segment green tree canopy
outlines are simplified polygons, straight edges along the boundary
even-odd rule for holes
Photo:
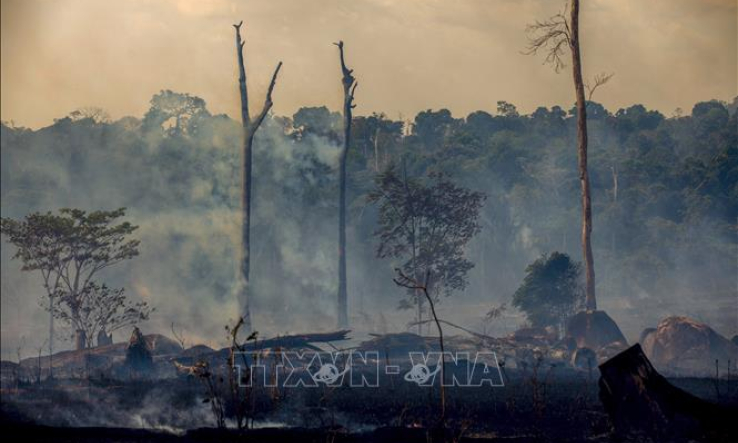
[[[538,327],[544,327],[549,326],[560,327],[567,318],[580,307],[583,300],[583,295],[581,277],[581,264],[572,261],[566,253],[553,252],[549,254],[545,254],[526,267],[526,274],[522,284],[514,293],[512,304],[524,312],[533,326]]]

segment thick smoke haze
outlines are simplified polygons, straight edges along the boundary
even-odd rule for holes
[[[213,112],[239,116],[232,24],[244,19],[246,62],[252,89],[263,93],[278,59],[285,63],[275,95],[275,113],[289,116],[302,106],[326,106],[337,111],[341,104],[340,73],[332,41],[345,40],[350,64],[356,71],[362,86],[357,113],[386,112],[391,118],[410,118],[421,110],[442,105],[460,116],[479,109],[491,110],[498,99],[515,102],[523,112],[533,112],[537,106],[573,102],[569,71],[556,76],[538,58],[521,56],[526,46],[525,25],[560,11],[565,2],[545,0],[448,1],[436,0],[328,0],[306,1],[280,0],[125,0],[2,0],[0,115],[23,126],[38,128],[81,106],[102,105],[115,117],[144,114],[148,98],[163,88],[189,92],[207,99]],[[678,107],[687,110],[705,98],[731,99],[738,91],[738,11],[735,0],[591,0],[582,3],[584,71],[589,78],[600,72],[614,72],[616,77],[597,97],[608,108],[615,109],[639,102],[668,116]]]
[[[348,283],[351,325],[358,333],[404,331],[413,314],[396,308],[404,292],[392,283],[394,262],[375,259],[376,208],[365,203],[377,170],[404,161],[411,176],[422,178],[430,172],[445,172],[461,185],[488,195],[481,217],[482,232],[471,241],[467,255],[473,263],[468,289],[440,302],[439,316],[481,331],[485,312],[509,300],[524,276],[525,267],[542,254],[560,250],[580,261],[580,213],[570,73],[555,74],[536,57],[524,56],[526,24],[558,12],[564,3],[544,0],[454,1],[195,1],[2,0],[1,35],[1,208],[3,218],[74,207],[91,211],[128,207],[125,219],[140,227],[133,236],[141,240],[141,256],[105,271],[101,278],[157,308],[141,329],[168,335],[172,322],[190,344],[225,345],[225,325],[234,323],[238,310],[235,294],[240,238],[241,135],[233,24],[244,18],[245,52],[252,106],[259,107],[275,63],[285,61],[274,92],[274,111],[259,131],[255,142],[252,265],[252,322],[262,336],[334,329],[336,323],[339,115],[342,100],[336,40],[345,40],[348,60],[358,79],[355,139],[349,155]],[[594,0],[583,3],[584,67],[588,79],[602,71],[616,74],[589,105],[590,159],[594,208],[594,247],[599,305],[615,319],[631,342],[666,315],[687,315],[706,322],[726,337],[738,333],[736,100],[738,76],[737,11],[735,0]],[[35,355],[48,335],[48,315],[38,304],[44,298],[39,275],[20,271],[21,263],[10,259],[15,249],[2,240],[1,358]],[[164,88],[191,94],[208,102],[177,122],[150,100]],[[489,332],[503,335],[524,324],[525,317],[511,309]],[[60,330],[57,348],[70,348],[70,331]],[[100,105],[111,117],[88,108],[80,115],[70,111]],[[126,340],[131,331],[116,331],[115,341]],[[519,109],[495,106],[501,100],[513,102]],[[373,110],[386,115],[379,124]]]
[[[73,206],[88,210],[128,207],[127,220],[141,227],[134,235],[141,240],[141,256],[105,271],[103,279],[124,288],[133,299],[144,299],[156,308],[143,330],[168,334],[172,322],[190,344],[225,345],[224,325],[233,323],[238,311],[235,297],[240,223],[240,124],[224,115],[211,115],[204,105],[181,118],[181,126],[154,104],[142,119],[126,118],[110,123],[76,115],[58,119],[54,125],[36,131],[2,125],[2,216],[19,218],[30,212]],[[736,243],[731,226],[735,216],[735,142],[736,106],[706,101],[693,110],[693,115],[670,119],[637,105],[612,114],[596,103],[590,103],[591,159],[595,208],[595,246],[599,305],[616,319],[630,340],[668,315],[683,314],[705,321],[727,336],[738,332],[735,280]],[[358,333],[404,331],[413,314],[396,308],[405,291],[392,284],[394,262],[374,258],[376,208],[365,203],[377,168],[404,160],[409,174],[420,178],[430,171],[443,171],[465,186],[488,195],[481,219],[482,232],[472,240],[467,254],[474,264],[468,289],[440,302],[439,316],[481,330],[485,312],[507,302],[523,278],[525,266],[541,255],[558,249],[579,260],[579,209],[574,119],[559,107],[521,116],[504,104],[494,116],[481,111],[459,119],[445,111],[420,113],[411,128],[401,129],[401,122],[375,146],[375,118],[357,117],[349,164],[349,300],[351,324]],[[257,135],[255,152],[252,298],[253,325],[264,335],[334,329],[336,320],[337,180],[340,116],[323,108],[303,108],[291,118],[272,116]],[[32,355],[47,337],[48,317],[38,303],[44,299],[39,276],[20,271],[20,263],[10,259],[14,249],[2,244],[2,357],[14,358],[18,346],[24,355]],[[526,320],[512,310],[488,331],[508,334]],[[116,340],[127,340],[128,330],[115,333]]]

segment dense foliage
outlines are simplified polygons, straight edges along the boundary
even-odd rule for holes
[[[526,267],[526,274],[521,285],[513,294],[512,305],[518,308],[525,313],[532,326],[537,327],[545,327],[552,326],[562,331],[566,321],[573,313],[582,308],[583,297],[581,275],[581,263],[574,262],[568,255],[557,252],[545,254]]]
[[[202,99],[165,90],[154,98],[144,119],[128,117],[112,122],[77,112],[37,131],[2,124],[2,214],[13,217],[60,207],[99,209],[127,206],[132,220],[141,226],[142,256],[119,277],[124,285],[133,280],[135,292],[150,294],[164,316],[188,314],[199,320],[231,300],[238,234],[240,124],[226,116],[209,114]],[[612,112],[595,102],[589,102],[590,164],[594,210],[594,250],[601,307],[653,316],[637,320],[639,328],[656,321],[668,304],[670,313],[685,312],[717,323],[731,321],[724,310],[735,291],[736,218],[738,214],[738,156],[736,105],[710,101],[696,104],[689,115],[678,112],[669,117],[638,104]],[[492,304],[509,300],[522,279],[525,266],[541,254],[557,250],[580,259],[580,223],[574,110],[541,107],[525,116],[510,103],[500,102],[494,114],[478,110],[461,119],[446,110],[420,112],[412,122],[395,121],[382,114],[354,118],[353,141],[348,160],[349,305],[354,317],[396,299],[398,289],[390,282],[395,263],[375,259],[377,207],[366,203],[377,174],[404,160],[408,176],[419,179],[431,173],[444,173],[458,185],[488,196],[480,215],[481,233],[470,242],[466,256],[476,265],[469,273],[470,285],[459,298]],[[340,116],[324,108],[302,108],[292,117],[270,117],[256,137],[254,168],[253,275],[255,328],[298,329],[300,319],[331,324],[336,283],[337,161],[340,143]],[[216,334],[222,319],[214,319],[209,333]],[[185,302],[167,303],[167,297]]]

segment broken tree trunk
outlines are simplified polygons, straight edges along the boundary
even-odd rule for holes
[[[340,155],[339,164],[339,185],[340,189],[339,202],[339,263],[338,267],[339,281],[337,299],[337,310],[338,328],[344,328],[348,326],[347,289],[346,260],[346,174],[347,154],[350,144],[352,116],[352,110],[357,106],[353,103],[355,90],[358,84],[352,74],[353,70],[347,68],[344,57],[343,42],[339,41],[336,45],[339,49],[344,95],[344,104],[343,108],[344,120],[344,131],[343,148]]]
[[[352,331],[349,330],[341,330],[337,331],[322,333],[309,333],[284,336],[250,342],[241,346],[241,351],[250,350],[255,350],[280,347],[281,348],[299,348],[303,347],[310,348],[314,348],[310,343],[324,343],[344,340],[348,339],[347,335]]]
[[[601,376],[599,382],[601,400],[618,434],[644,433],[663,441],[671,441],[671,437],[706,437],[722,439],[738,433],[738,427],[729,427],[738,415],[738,410],[706,401],[696,397],[674,386],[655,370],[639,345],[636,344],[599,366]]]
[[[282,65],[280,60],[275,70],[266,94],[265,102],[261,111],[254,119],[250,118],[246,73],[244,64],[243,51],[244,43],[241,38],[240,29],[243,22],[233,25],[236,31],[236,44],[239,73],[239,85],[241,104],[241,112],[243,132],[243,144],[242,197],[241,204],[242,208],[242,239],[240,271],[241,285],[239,300],[241,315],[244,319],[244,328],[249,331],[252,329],[249,298],[250,258],[250,239],[251,201],[252,147],[255,133],[272,107],[272,93],[275,86],[277,76]]]

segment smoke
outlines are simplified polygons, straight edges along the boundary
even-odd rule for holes
[[[139,256],[102,272],[98,277],[112,285],[123,286],[131,298],[145,300],[156,309],[142,330],[167,334],[173,322],[190,343],[203,343],[217,348],[226,342],[224,326],[234,324],[238,315],[240,226],[240,125],[224,116],[209,117],[189,133],[173,134],[165,128],[148,129],[139,121],[130,117],[111,124],[99,124],[86,120],[60,119],[55,125],[30,133],[3,126],[3,217],[20,218],[30,212],[77,206],[88,211],[128,207],[125,219],[138,226],[133,236],[141,240]],[[251,304],[254,327],[264,336],[293,332],[327,330],[335,327],[337,223],[337,183],[336,174],[339,146],[327,137],[308,133],[297,139],[277,121],[269,118],[256,137],[254,161],[252,237]],[[37,302],[43,300],[39,276],[20,271],[21,262],[10,260],[14,247],[5,244],[2,252],[3,358],[15,358],[15,343],[25,336],[26,356],[48,335],[48,318]],[[115,341],[128,339],[129,330],[115,332]],[[365,270],[358,256],[351,265]]]
[[[225,325],[234,323],[238,314],[238,270],[240,239],[240,125],[226,116],[206,114],[179,134],[130,117],[108,124],[62,118],[52,126],[35,131],[2,126],[2,216],[19,218],[31,212],[75,206],[87,210],[128,208],[126,219],[139,226],[140,256],[107,270],[99,276],[110,285],[125,287],[130,298],[146,300],[157,309],[142,327],[145,333],[168,333],[173,322],[188,342],[220,347],[226,343]],[[593,118],[590,123],[594,215],[594,244],[600,307],[606,309],[631,339],[666,315],[683,314],[705,321],[726,336],[736,333],[734,290],[730,259],[736,257],[735,243],[716,216],[708,214],[676,224],[673,214],[685,196],[664,201],[660,189],[640,189],[638,171],[622,163],[624,148],[612,126]],[[329,133],[294,128],[289,118],[269,118],[257,134],[254,156],[251,292],[252,323],[261,336],[332,329],[336,326],[337,208],[338,201],[337,165],[339,146]],[[440,158],[434,168],[448,171],[458,183],[488,195],[481,217],[482,231],[469,245],[468,256],[475,264],[467,290],[439,303],[439,316],[465,326],[477,324],[492,306],[507,302],[522,280],[526,266],[541,254],[556,250],[580,258],[579,185],[576,174],[575,131],[569,120],[562,136],[546,137],[544,128],[526,133],[498,129],[481,151],[472,153],[464,168]],[[404,291],[392,285],[394,263],[374,258],[376,209],[365,204],[363,194],[371,183],[371,168],[360,169],[361,158],[350,159],[348,249],[349,310],[355,333],[403,331],[411,315],[395,308]],[[19,271],[21,263],[11,260],[13,247],[2,245],[2,357],[14,359],[19,343],[23,356],[34,355],[49,333],[47,313],[37,305],[44,298],[38,275]],[[492,325],[491,333],[507,333],[525,320],[511,310],[506,320]],[[410,153],[408,171],[424,171],[428,157]],[[620,194],[615,202],[611,166],[619,166]],[[666,157],[670,162],[681,161],[679,145]],[[667,126],[670,136],[678,141],[686,136]],[[115,341],[127,340],[130,331],[117,331]],[[649,206],[650,199],[667,202]]]

